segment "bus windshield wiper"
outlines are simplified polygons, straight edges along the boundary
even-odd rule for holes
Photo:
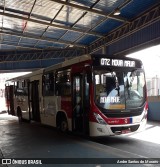
[[[115,90],[117,90],[118,94],[119,97],[120,95],[120,90],[119,92],[120,89],[118,79],[115,73],[116,72],[111,71],[112,77],[114,78],[115,84]]]
[[[126,99],[130,99],[130,89],[131,85],[129,83],[128,78],[127,76],[127,80],[126,83],[127,81],[126,87],[128,95],[128,98]]]
[[[125,86],[127,90],[128,96],[127,100],[128,99],[130,99],[130,92],[132,85],[133,82],[136,75],[137,70],[133,70],[130,75],[131,76],[127,76],[126,74],[127,79],[126,82],[126,86]],[[130,77],[130,82],[129,80]],[[129,77],[129,78],[128,79],[128,77]]]
[[[130,82],[129,87],[132,87],[132,84],[136,75],[137,70],[133,70],[130,75],[131,78]]]

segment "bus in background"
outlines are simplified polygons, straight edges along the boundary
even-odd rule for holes
[[[10,109],[13,108],[13,100],[14,102],[13,97],[13,90],[14,86],[12,84],[14,83],[10,82],[6,81],[8,82],[5,84],[5,101],[8,114],[15,115],[13,112],[15,110]]]
[[[41,91],[43,89],[39,89],[38,87],[42,82],[43,69],[41,69],[25,75],[12,78],[6,81],[5,88],[5,94],[7,105],[7,109],[9,114],[16,116],[18,116],[17,113],[20,112],[23,120],[26,120],[31,121],[29,120],[39,121],[40,119],[39,97],[38,95],[39,93],[42,94]],[[42,85],[39,86],[42,87]]]
[[[22,119],[37,121],[43,124],[59,128],[62,132],[69,131],[90,136],[107,136],[124,134],[138,131],[144,129],[147,121],[147,114],[148,106],[147,101],[145,76],[143,68],[142,62],[136,59],[121,57],[116,58],[112,56],[107,57],[106,55],[83,55],[56,65],[40,70],[24,76],[11,79],[9,82],[13,82],[12,86],[13,88],[13,95],[12,99],[14,104],[10,108],[13,113],[21,112]]]

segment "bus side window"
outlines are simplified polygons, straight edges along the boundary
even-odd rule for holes
[[[22,81],[17,81],[17,83],[15,83],[15,91],[14,92],[15,96],[27,96],[28,94],[28,88],[26,82],[28,81],[24,80]]]
[[[70,75],[70,71],[68,70],[64,70],[66,71],[61,71],[57,72],[56,77],[56,95],[59,96],[67,96],[71,95],[71,86]]]
[[[44,75],[42,79],[43,85],[43,95],[46,96],[50,96],[54,95],[54,73],[52,72],[49,73]]]

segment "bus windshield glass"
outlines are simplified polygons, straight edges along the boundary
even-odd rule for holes
[[[115,70],[111,71],[101,70],[95,70],[94,72],[95,86],[95,102],[97,106],[102,108],[105,109],[114,109],[118,110],[118,109],[122,110],[140,107],[144,104],[145,100],[145,91],[146,93],[145,86],[145,79],[144,72],[141,70],[125,71]]]

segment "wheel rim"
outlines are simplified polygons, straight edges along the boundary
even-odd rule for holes
[[[68,127],[67,123],[64,119],[61,123],[61,131],[63,132],[67,131]]]

